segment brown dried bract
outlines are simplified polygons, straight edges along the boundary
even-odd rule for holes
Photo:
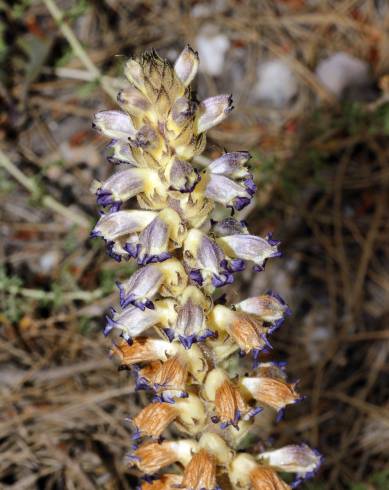
[[[118,344],[114,345],[111,352],[119,357],[122,365],[130,365],[142,362],[154,361],[160,358],[162,356],[157,351],[154,344],[154,339],[150,338],[138,338],[134,340],[133,345],[129,345],[126,341],[123,341]]]
[[[214,457],[205,450],[202,449],[192,457],[191,461],[186,467],[183,479],[182,484],[179,488],[194,490],[213,490],[216,486],[216,461]]]
[[[250,473],[250,480],[253,490],[290,490],[291,487],[278,477],[278,476],[272,469],[264,467],[258,467]]]
[[[144,408],[134,419],[134,423],[141,435],[159,437],[165,429],[178,415],[177,410],[172,404],[164,403],[152,403]]]
[[[295,403],[300,397],[294,388],[295,384],[289,384],[281,380],[262,377],[257,380],[259,381],[257,390],[253,390],[253,395],[256,400],[267,404],[276,410],[280,410],[289,404]]]
[[[174,463],[177,459],[177,455],[175,451],[171,449],[171,442],[156,443],[153,442],[144,444],[137,449],[134,455],[138,460],[135,463],[142,472],[152,474],[164,467]]]
[[[262,326],[260,322],[252,319],[245,315],[239,315],[239,317],[235,320],[231,326],[230,333],[239,346],[243,351],[248,352],[254,349],[260,349],[264,347],[265,343],[263,339],[260,334],[266,331]],[[263,332],[260,332],[262,328]]]
[[[164,362],[156,362],[147,368],[140,371],[140,375],[146,378],[157,389],[170,390],[185,390],[188,373],[187,366],[182,363],[177,357],[173,357]]]
[[[217,389],[215,397],[215,404],[216,412],[221,422],[228,423],[236,426],[241,415],[242,415],[248,411],[250,407],[245,403],[239,391],[229,380],[225,380],[221,386]]]

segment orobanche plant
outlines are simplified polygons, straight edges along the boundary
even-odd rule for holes
[[[119,165],[118,170],[104,182],[96,184],[97,203],[101,208],[101,216],[91,235],[105,239],[109,254],[117,260],[134,259],[140,267],[130,278],[118,284],[121,306],[111,310],[104,333],[119,332],[113,348],[124,368],[132,370],[136,377],[136,388],[150,392],[150,403],[131,421],[134,432],[129,464],[137,467],[144,476],[140,488],[146,490],[184,489],[189,490],[244,489],[267,490],[291,488],[314,473],[320,462],[320,455],[306,445],[291,445],[274,450],[258,451],[258,447],[264,448],[253,435],[268,411],[281,414],[286,406],[300,400],[294,385],[288,383],[281,363],[260,361],[260,353],[270,347],[269,335],[277,329],[289,313],[288,307],[277,294],[269,293],[249,298],[235,304],[226,304],[223,295],[214,293],[234,281],[234,274],[244,269],[247,262],[252,262],[255,271],[261,271],[267,259],[279,256],[278,243],[269,236],[262,238],[250,234],[245,223],[230,217],[216,221],[212,219],[215,206],[231,208],[231,216],[250,202],[256,188],[246,165],[250,157],[247,151],[239,151],[223,154],[203,168],[192,161],[205,150],[207,131],[225,119],[233,108],[231,95],[220,95],[198,102],[190,86],[198,67],[198,54],[187,46],[173,65],[152,52],[126,62],[125,73],[130,85],[117,95],[122,111],[110,110],[96,114],[93,126],[110,139],[108,161]],[[279,472],[297,474],[291,486],[281,479]],[[136,197],[137,209],[128,209],[123,205]],[[162,437],[169,425],[173,440]],[[250,452],[250,440],[256,443]]]

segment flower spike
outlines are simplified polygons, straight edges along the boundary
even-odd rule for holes
[[[215,221],[222,205],[233,212],[241,210],[251,202],[257,188],[248,166],[250,155],[247,151],[224,152],[203,168],[193,160],[205,150],[207,131],[225,120],[232,109],[232,96],[218,95],[199,102],[190,87],[199,67],[198,54],[188,45],[173,65],[153,51],[127,62],[124,71],[129,84],[118,93],[119,110],[100,111],[94,118],[94,127],[110,140],[107,149],[108,162],[120,165],[107,180],[95,183],[94,187],[101,215],[90,236],[104,239],[109,254],[116,260],[128,260],[139,266],[132,275],[118,282],[118,306],[109,310],[104,335],[116,334],[111,352],[118,361],[119,368],[135,374],[135,390],[145,390],[151,401],[130,420],[133,430],[129,463],[142,473],[138,490],[220,490],[224,489],[257,490],[288,490],[313,475],[320,466],[322,456],[305,445],[291,445],[257,454],[251,450],[241,451],[240,444],[249,432],[257,439],[255,421],[266,423],[265,411],[279,420],[286,408],[303,399],[296,391],[296,383],[289,383],[281,362],[262,362],[262,353],[271,351],[270,338],[290,314],[290,309],[278,294],[267,292],[230,304],[214,291],[233,283],[235,275],[252,263],[254,270],[261,271],[269,259],[280,256],[279,243],[269,234],[263,238],[250,233],[245,222],[231,217]],[[254,368],[233,369],[247,353],[254,358]],[[291,486],[284,482],[279,473],[290,472],[296,475]],[[165,439],[171,426],[174,437]]]

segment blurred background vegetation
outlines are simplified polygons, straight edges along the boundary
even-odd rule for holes
[[[388,262],[389,8],[388,0],[190,0],[0,0],[0,236],[0,376],[1,399],[0,438],[0,487],[6,489],[135,489],[136,473],[126,468],[125,456],[130,444],[130,431],[123,419],[133,413],[144,395],[133,395],[130,376],[108,358],[110,342],[101,335],[104,313],[116,300],[115,281],[132,273],[132,263],[118,264],[106,257],[102,243],[89,240],[89,232],[97,218],[94,196],[88,191],[94,179],[103,179],[112,171],[104,156],[105,141],[91,129],[91,118],[97,110],[116,107],[112,95],[122,84],[122,62],[152,47],[172,61],[187,42],[199,50],[202,63],[198,83],[200,98],[227,91],[234,94],[235,111],[225,123],[211,131],[206,154],[211,158],[224,149],[249,149],[253,155],[252,167],[258,187],[257,200],[240,215],[248,221],[252,231],[264,236],[269,230],[282,240],[284,255],[256,276],[247,271],[228,293],[233,298],[275,289],[287,300],[295,314],[274,337],[274,358],[288,360],[290,376],[300,380],[300,390],[308,396],[304,404],[288,409],[286,418],[268,431],[275,445],[304,441],[320,449],[326,460],[319,477],[302,486],[307,489],[388,490],[389,484],[388,363]]]

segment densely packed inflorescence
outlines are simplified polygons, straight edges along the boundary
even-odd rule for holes
[[[206,142],[206,131],[225,119],[232,109],[231,95],[221,95],[198,102],[189,86],[197,71],[198,55],[188,45],[173,66],[153,52],[126,63],[125,73],[130,85],[117,95],[122,111],[110,110],[96,114],[93,126],[112,140],[109,145],[109,161],[119,165],[118,171],[105,181],[96,185],[97,202],[103,212],[91,235],[105,239],[109,254],[117,260],[133,259],[141,266],[130,278],[118,284],[121,306],[111,310],[104,332],[107,336],[113,329],[121,333],[113,348],[124,368],[132,370],[136,376],[136,387],[151,392],[151,402],[132,420],[134,441],[128,461],[144,473],[141,490],[161,490],[175,488],[190,490],[241,489],[265,490],[290,488],[276,472],[291,472],[296,474],[292,487],[311,474],[319,467],[320,455],[305,445],[292,445],[255,454],[241,450],[242,443],[268,409],[282,415],[285,406],[301,400],[293,384],[288,384],[281,363],[259,361],[260,352],[270,348],[269,335],[280,326],[290,309],[278,295],[269,292],[228,306],[221,295],[218,300],[211,297],[215,291],[233,282],[235,273],[243,270],[248,262],[253,262],[255,271],[261,271],[267,259],[279,256],[278,243],[269,236],[262,238],[250,234],[245,223],[230,217],[216,221],[211,218],[216,205],[239,210],[249,203],[256,189],[246,164],[251,156],[247,151],[239,151],[222,154],[203,169],[191,161],[203,152]],[[238,355],[251,355],[249,371],[243,374],[239,365],[230,361]],[[175,440],[166,440],[161,435],[170,425]],[[138,209],[124,209],[124,204],[136,197]]]

